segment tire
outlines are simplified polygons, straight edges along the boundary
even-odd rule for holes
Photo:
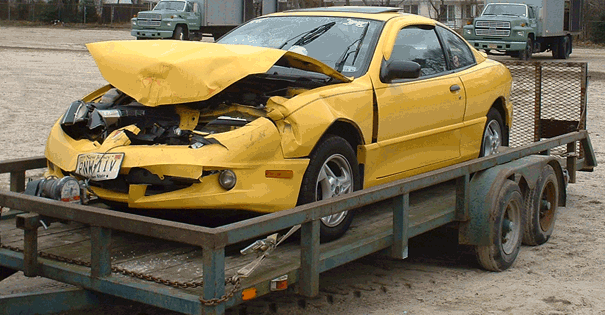
[[[554,230],[556,218],[556,213],[558,208],[559,190],[559,183],[553,168],[547,164],[542,170],[541,174],[537,181],[535,188],[531,190],[526,198],[526,206],[525,221],[523,239],[523,243],[527,245],[540,245],[546,243]]]
[[[300,205],[333,197],[349,193],[361,189],[361,179],[357,160],[355,152],[347,141],[338,136],[329,135],[319,143],[310,156],[310,162],[304,174],[297,204]],[[339,213],[321,218],[320,231],[320,238],[321,242],[327,242],[339,238],[348,230],[353,218],[353,212],[349,211]]]
[[[557,38],[556,43],[553,44],[553,49],[551,49],[552,51],[553,58],[560,59],[568,59],[572,49],[571,48],[571,40],[569,37],[566,36]]]
[[[501,188],[497,198],[494,202],[489,216],[490,220],[489,224],[493,233],[492,245],[476,245],[475,249],[478,262],[484,268],[491,271],[502,271],[508,269],[514,262],[519,253],[523,235],[522,236],[523,218],[522,214],[524,203],[523,197],[519,186],[514,182],[510,180],[506,180]]]
[[[495,108],[491,108],[487,115],[487,119],[486,124],[484,128],[482,139],[480,152],[479,157],[489,156],[495,154],[499,152],[499,148],[501,145],[508,146],[508,138],[503,120],[499,112]]]
[[[519,58],[522,60],[530,60],[533,52],[533,42],[531,38],[528,38],[526,44],[525,50],[521,51],[519,54]]]
[[[181,27],[180,25],[176,27],[174,32],[173,35],[173,39],[180,40],[187,40],[188,38],[188,37],[185,31],[182,26]]]

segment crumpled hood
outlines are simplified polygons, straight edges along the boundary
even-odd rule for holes
[[[119,41],[92,43],[86,45],[94,59],[103,77],[112,85],[146,106],[153,106],[201,101],[207,100],[234,83],[249,75],[266,73],[274,64],[302,69],[325,74],[343,82],[350,82],[351,80],[318,60],[295,53],[277,49],[238,45],[230,45],[211,43],[164,40],[158,41]]]

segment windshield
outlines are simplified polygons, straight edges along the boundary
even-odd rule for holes
[[[186,2],[182,1],[160,1],[153,9],[154,11],[159,10],[168,10],[183,11],[185,6]]]
[[[482,14],[483,15],[500,15],[521,16],[526,16],[526,5],[504,4],[488,4]]]
[[[347,76],[357,77],[365,73],[375,45],[376,39],[382,26],[382,22],[372,20],[334,17],[302,16],[289,16],[285,17],[269,17],[252,20],[219,39],[218,43],[245,45],[282,49],[291,51],[314,58],[338,70]]]

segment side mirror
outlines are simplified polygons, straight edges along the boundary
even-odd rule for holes
[[[389,83],[397,79],[412,79],[420,77],[420,73],[421,67],[418,63],[410,61],[394,60],[389,61],[383,61],[380,74],[380,78],[382,82]]]

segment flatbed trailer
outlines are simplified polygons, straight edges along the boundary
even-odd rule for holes
[[[26,170],[46,167],[46,161],[43,157],[0,162],[0,173],[11,173],[10,191],[0,191],[0,206],[12,209],[0,222],[0,280],[21,269],[27,277],[41,276],[77,286],[83,289],[52,293],[56,303],[35,303],[50,297],[36,292],[0,297],[0,314],[57,312],[63,310],[66,300],[75,307],[102,302],[104,297],[115,296],[187,314],[223,314],[225,310],[249,300],[287,287],[304,296],[311,297],[319,294],[319,273],[376,252],[382,252],[396,259],[406,259],[408,239],[446,224],[457,224],[461,243],[480,247],[491,246],[498,238],[503,225],[493,215],[494,205],[502,200],[505,209],[515,205],[514,198],[503,197],[504,187],[514,187],[527,201],[540,183],[541,173],[548,164],[554,171],[557,203],[564,207],[566,182],[574,183],[576,171],[591,171],[597,164],[586,127],[587,67],[586,63],[538,62],[506,62],[514,76],[513,99],[518,126],[510,131],[510,147],[499,154],[467,162],[338,197],[216,227],[208,227],[156,218],[87,205],[72,204],[23,194]],[[348,233],[335,241],[319,244],[319,218],[345,210],[358,212]],[[283,242],[260,260],[253,255],[240,255],[239,250],[269,234],[286,231],[296,225],[301,225],[300,242]],[[481,262],[486,269],[500,270],[491,256]],[[256,260],[261,262],[246,277],[241,269]]]

